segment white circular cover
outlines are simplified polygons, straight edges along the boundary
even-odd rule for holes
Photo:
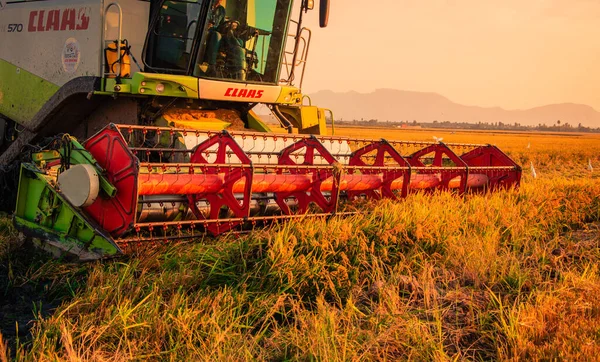
[[[99,193],[99,178],[96,170],[92,165],[84,164],[79,165],[72,165],[69,169],[58,176],[58,187],[62,193],[73,206],[78,207],[85,207],[91,205],[96,199]]]

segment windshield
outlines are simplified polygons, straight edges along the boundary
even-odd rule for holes
[[[201,0],[195,1],[166,1],[162,3],[158,14],[153,23],[147,44],[147,50],[145,53],[144,63],[156,71],[175,72],[185,73],[188,68],[198,21],[202,7],[205,1]]]
[[[283,46],[286,35],[291,0],[212,0],[208,13],[207,20],[199,50],[194,75],[200,77],[258,82],[277,83]]]

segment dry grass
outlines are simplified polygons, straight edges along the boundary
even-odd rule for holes
[[[128,259],[83,265],[68,265],[44,260],[12,271],[13,285],[49,281],[47,290],[63,300],[54,313],[37,317],[30,332],[33,338],[10,344],[16,360],[56,361],[61,360],[125,361],[130,360],[485,360],[538,359],[596,360],[600,347],[600,307],[596,301],[600,286],[600,182],[600,138],[544,135],[497,135],[491,140],[522,163],[535,163],[539,178],[533,179],[526,169],[521,190],[489,195],[470,195],[460,198],[450,194],[414,195],[402,202],[385,201],[364,206],[365,214],[325,221],[294,222],[241,237],[228,236],[201,244],[172,245]],[[434,134],[450,142],[485,142],[489,135],[470,133],[440,134]],[[431,138],[427,132],[393,131],[394,139]],[[585,170],[589,158],[598,163],[596,174]],[[14,255],[5,248],[1,259],[15,263]],[[373,130],[363,130],[362,136],[377,137]],[[0,247],[11,243],[0,239]]]

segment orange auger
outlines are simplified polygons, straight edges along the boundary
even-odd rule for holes
[[[117,190],[115,197],[100,197],[84,210],[102,229],[110,234],[119,245],[152,240],[172,240],[192,237],[207,231],[216,235],[247,224],[254,224],[309,215],[321,216],[338,213],[340,204],[357,200],[386,198],[399,199],[417,191],[453,190],[459,194],[467,192],[482,192],[518,186],[521,178],[521,168],[505,154],[493,145],[455,144],[392,141],[325,136],[284,135],[241,132],[209,132],[196,130],[111,124],[84,143],[84,147],[94,157],[106,178]],[[455,151],[463,151],[460,157]]]

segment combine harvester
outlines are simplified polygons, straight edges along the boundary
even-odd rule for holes
[[[344,204],[358,200],[405,197],[415,191],[453,190],[457,193],[490,191],[518,186],[522,169],[496,147],[489,145],[429,143],[346,138],[329,135],[326,119],[334,116],[327,110],[312,105],[301,89],[312,32],[302,25],[303,15],[314,7],[312,0],[304,0],[296,7],[291,0],[145,1],[52,0],[29,2],[8,0],[0,12],[0,205],[13,212],[16,228],[44,245],[86,260],[118,255],[142,244],[198,237],[208,232],[214,235],[292,218],[344,214]],[[287,133],[275,134],[253,109],[258,104],[267,105]],[[320,21],[323,28],[327,24],[329,1],[320,0]]]

